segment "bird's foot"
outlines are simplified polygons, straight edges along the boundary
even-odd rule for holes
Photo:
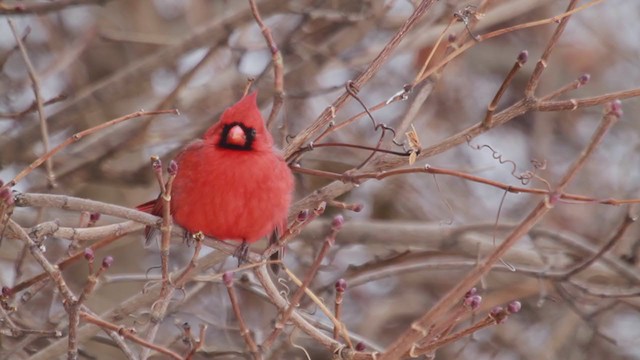
[[[238,246],[234,252],[234,257],[237,258],[238,262],[238,267],[239,267],[244,263],[248,261],[248,256],[249,248],[248,243],[244,239],[241,244]]]
[[[193,237],[197,234],[192,234],[192,233],[185,229],[184,233],[183,234],[183,243],[184,243],[189,247],[194,243],[195,237]]]
[[[282,262],[284,255],[284,247],[280,247],[278,250],[273,253],[270,257],[271,264],[270,267],[273,273],[276,275],[278,274],[282,267]],[[276,246],[278,243],[278,232],[274,231],[271,235],[269,239],[269,247]]]

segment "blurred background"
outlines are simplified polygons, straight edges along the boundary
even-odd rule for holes
[[[135,119],[103,130],[67,147],[52,159],[56,187],[52,187],[43,165],[13,189],[22,192],[65,194],[130,207],[157,197],[158,190],[148,158],[156,154],[167,164],[185,143],[200,136],[228,106],[240,98],[248,78],[254,78],[263,116],[268,117],[274,95],[271,53],[245,1],[201,0],[103,0],[39,14],[15,14],[11,17],[40,79],[51,148],[79,131],[138,110],[179,109],[180,114]],[[302,279],[326,233],[327,219],[341,213],[348,221],[311,288],[330,305],[336,279],[347,279],[343,318],[349,330],[372,350],[383,349],[455,284],[541,200],[540,196],[514,193],[452,177],[412,174],[365,182],[337,200],[362,206],[361,212],[331,206],[290,244],[284,263]],[[561,271],[594,253],[612,237],[628,213],[636,214],[636,208],[593,203],[560,203],[536,228],[520,241],[499,266],[477,286],[484,299],[476,320],[493,307],[520,299],[524,308],[504,323],[478,332],[437,351],[438,359],[640,359],[640,299],[628,292],[638,288],[638,226],[632,224],[608,254],[577,276],[590,293],[570,282],[547,277],[548,272]],[[273,0],[257,2],[264,21],[270,28],[284,59],[285,104],[271,131],[280,147],[285,149],[290,138],[307,128],[344,90],[345,83],[365,69],[414,10],[417,1]],[[554,185],[586,145],[603,113],[601,105],[569,112],[531,112],[452,149],[416,163],[457,170],[521,187],[515,175],[535,170],[538,176]],[[521,50],[529,51],[529,59],[501,100],[498,111],[522,98],[524,86],[556,26],[542,25],[481,42],[450,63],[428,86],[433,87],[411,121],[424,148],[483,120],[488,105]],[[561,99],[590,97],[640,86],[639,2],[610,0],[574,15],[552,54],[536,95],[543,96],[588,72],[591,82]],[[0,179],[7,181],[45,152],[29,73],[3,11],[0,16]],[[156,342],[181,351],[181,323],[208,324],[206,345],[200,358],[248,358],[224,286],[215,277],[204,278],[189,284],[164,321]],[[639,100],[623,100],[624,117],[617,123],[567,191],[599,199],[638,199]],[[373,79],[357,94],[368,107],[391,98],[414,79],[452,14],[476,3],[467,1],[439,1],[411,31]],[[159,253],[157,246],[145,247],[141,231],[101,250],[97,256],[112,255],[116,261],[87,305],[100,314],[141,292],[147,282],[158,277]],[[493,0],[472,30],[475,35],[561,14],[569,1],[533,0]],[[64,311],[51,283],[32,293],[13,298],[14,320],[33,329],[64,329]],[[239,291],[243,312],[258,343],[269,335],[277,312],[246,272],[246,283]],[[0,248],[0,282],[7,287],[42,271],[27,253],[19,240],[4,239]],[[359,165],[370,152],[348,148],[317,148],[300,159],[302,167],[342,173]],[[304,347],[312,359],[330,359],[332,353],[299,331],[288,330],[268,359],[305,359]],[[16,208],[12,218],[26,228],[58,218],[63,226],[78,226],[80,213],[47,208]],[[27,359],[57,340],[32,336],[31,341],[1,333],[0,358]],[[331,134],[325,141],[375,146],[379,136],[365,117]],[[399,129],[422,86],[410,93],[408,100],[395,102],[372,114],[377,121]],[[122,358],[120,351],[101,334],[81,344],[83,359]],[[297,173],[296,199],[302,199],[331,180]],[[70,242],[65,239],[47,239],[47,257],[53,262],[63,257]],[[172,248],[172,268],[177,269],[188,262],[193,251],[177,241]],[[86,265],[79,263],[63,273],[77,291],[86,280]],[[364,110],[359,103],[350,99],[334,118],[337,124]],[[142,327],[148,321],[148,308],[140,307],[123,322]],[[326,322],[317,307],[305,299],[299,311]],[[236,267],[230,258],[203,272],[205,276]],[[119,219],[103,216],[97,225],[116,223]],[[525,186],[546,188],[545,182],[534,179]],[[536,169],[531,160],[546,162],[545,169]],[[447,33],[465,33],[460,23]],[[51,3],[24,1],[6,5]],[[285,278],[281,288],[295,287]],[[383,147],[394,148],[388,136]]]

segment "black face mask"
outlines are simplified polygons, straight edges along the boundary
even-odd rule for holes
[[[224,125],[222,130],[220,142],[217,144],[222,148],[236,150],[244,150],[246,151],[254,149],[252,146],[256,136],[256,129],[245,126],[243,123],[238,122],[234,122],[229,124]],[[244,145],[240,145],[228,143],[228,136],[230,129],[235,126],[240,126],[244,132],[246,137]]]

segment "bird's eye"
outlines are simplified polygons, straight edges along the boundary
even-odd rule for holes
[[[256,130],[252,128],[249,131],[249,136],[251,137],[255,137],[257,134]]]

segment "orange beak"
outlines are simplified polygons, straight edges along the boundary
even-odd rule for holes
[[[246,142],[246,135],[243,129],[238,125],[234,125],[229,131],[227,137],[227,143],[239,146],[244,146]]]

